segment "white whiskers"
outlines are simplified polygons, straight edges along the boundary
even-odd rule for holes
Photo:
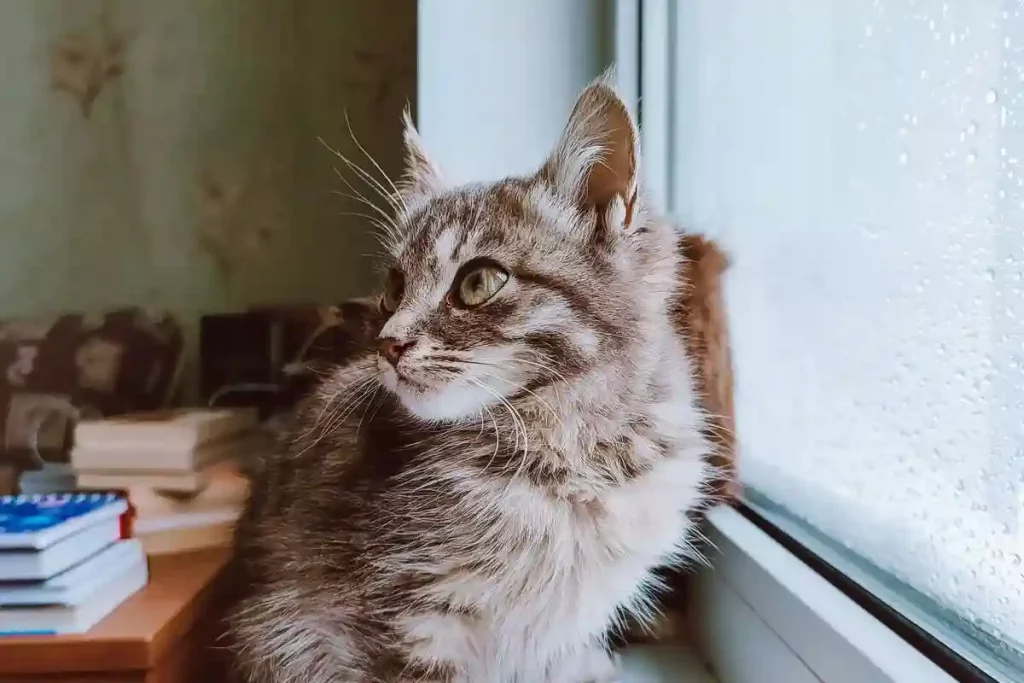
[[[302,450],[297,453],[295,457],[302,455],[317,445],[325,438],[343,424],[346,419],[368,398],[374,396],[380,385],[377,381],[380,373],[376,372],[368,375],[347,386],[341,388],[325,401],[321,411],[308,430],[295,441],[309,440]],[[338,397],[343,391],[348,393],[340,402],[336,402]],[[316,437],[310,438],[315,433]]]
[[[386,187],[378,178],[331,146],[323,138],[318,138],[321,144],[341,160],[350,171],[386,202],[395,215],[390,214],[359,191],[352,184],[338,169],[333,169],[352,194],[341,192],[335,193],[363,204],[370,208],[377,216],[372,216],[358,213],[342,214],[359,216],[370,221],[379,230],[374,233],[388,252],[395,253],[402,241],[402,230],[398,221],[408,216],[408,208],[402,195],[393,181],[374,158],[359,141],[355,135],[346,110],[345,115],[346,126],[354,144],[381,176],[390,188]]]

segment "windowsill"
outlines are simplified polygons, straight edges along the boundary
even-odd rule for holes
[[[696,655],[684,646],[672,645],[655,645],[653,646],[635,646],[627,649],[623,654],[621,683],[715,683],[715,679],[710,676]]]
[[[713,569],[702,571],[694,585],[700,648],[713,673],[724,683],[761,683],[766,680],[793,683],[828,683],[832,681],[856,681],[860,683],[953,683],[954,679],[734,509],[723,506],[712,510],[708,518],[708,538],[716,549],[712,558]]]

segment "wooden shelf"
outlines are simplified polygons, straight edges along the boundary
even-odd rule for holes
[[[162,670],[183,666],[173,661],[189,657],[180,652],[194,651],[195,643],[189,642],[206,612],[205,608],[215,581],[227,562],[228,549],[219,549],[150,558],[150,583],[84,635],[0,638],[0,680],[7,681],[15,674],[22,680],[127,681],[132,680],[170,682],[178,679]]]

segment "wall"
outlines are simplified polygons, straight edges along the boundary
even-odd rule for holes
[[[512,174],[533,172],[541,165],[562,131],[579,91],[612,63],[614,5],[608,0],[518,0],[514,2],[482,2],[478,0],[421,0],[419,5],[418,48],[418,128],[429,151],[449,179],[455,182],[491,180]]]
[[[317,137],[369,168],[346,130],[346,111],[356,135],[392,176],[401,170],[399,110],[412,98],[415,79],[415,1],[399,0],[377,3],[324,0],[33,0],[0,0],[0,317],[137,304],[173,310],[189,321],[202,311],[236,309],[250,304],[334,300],[368,290],[373,266],[363,255],[376,249],[365,220],[341,213],[366,211],[332,191],[345,188],[333,171],[342,165]]]

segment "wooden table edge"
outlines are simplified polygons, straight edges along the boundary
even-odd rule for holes
[[[147,586],[86,634],[69,636],[0,637],[0,676],[69,673],[124,672],[147,670],[158,664],[188,633],[200,616],[202,604],[208,601],[217,577],[227,563],[230,553],[229,549],[220,548],[151,559],[151,581]],[[168,589],[168,584],[174,586],[182,584],[193,587],[186,600],[153,633],[142,633],[137,636],[108,632],[119,616],[118,611],[138,608],[140,603]]]

